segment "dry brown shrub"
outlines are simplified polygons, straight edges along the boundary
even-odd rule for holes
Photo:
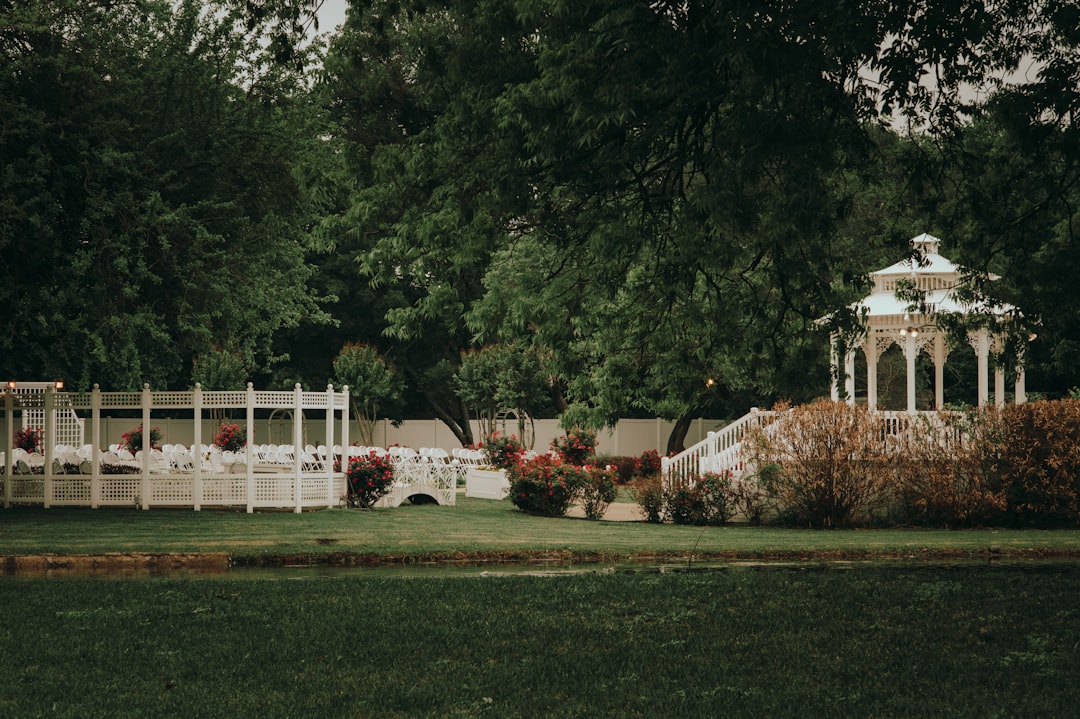
[[[1007,519],[1010,523],[1038,526],[1076,525],[1080,520],[1080,399],[1051,400],[1004,407],[999,412],[998,446],[992,457],[992,471],[1000,477],[1006,493]]]
[[[999,521],[1006,505],[1000,477],[994,470],[993,457],[1000,447],[999,426],[994,412],[924,414],[914,418],[899,447],[900,451],[895,458],[898,475],[898,486],[904,518],[912,523],[950,527],[993,524]]]
[[[758,475],[767,492],[777,501],[781,516],[792,523],[827,528],[845,526],[868,518],[872,512],[886,505],[896,482],[895,462],[889,462],[880,419],[864,408],[820,399],[812,404],[796,407],[786,411],[770,426],[754,433],[748,439],[750,460],[758,469]]]

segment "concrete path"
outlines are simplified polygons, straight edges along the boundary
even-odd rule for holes
[[[639,522],[644,521],[644,517],[638,504],[634,503],[617,502],[609,505],[602,520],[607,521],[635,521]],[[580,506],[575,505],[571,507],[566,516],[570,517],[581,518],[586,517]]]

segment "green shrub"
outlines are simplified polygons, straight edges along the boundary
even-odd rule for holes
[[[734,514],[741,515],[750,525],[761,525],[771,508],[770,498],[763,485],[760,475],[756,474],[744,477],[732,484],[732,498]]]
[[[586,477],[581,488],[581,504],[587,518],[595,520],[602,519],[608,507],[615,499],[617,495],[616,477],[618,476],[615,470],[610,468],[591,467],[586,470]]]
[[[488,463],[498,469],[510,469],[520,462],[526,451],[524,445],[517,439],[516,435],[505,435],[497,431],[486,437],[481,445]]]
[[[662,468],[662,463],[659,453],[655,450],[645,450],[640,457],[636,458],[634,473],[636,477],[648,477],[660,473]]]
[[[665,507],[669,518],[676,524],[711,525],[720,525],[730,520],[734,511],[734,501],[735,497],[731,472],[723,473],[706,473],[690,484],[672,487],[665,495]]]
[[[580,467],[561,462],[553,456],[545,454],[528,461],[521,462],[509,471],[511,502],[524,512],[547,516],[563,516],[580,494],[587,477],[587,471]]]
[[[662,479],[659,473],[637,478],[630,485],[631,496],[640,507],[648,523],[660,523],[664,520],[665,500],[665,494]]]
[[[637,461],[637,457],[627,456],[603,455],[595,455],[593,460],[595,465],[600,466],[606,466],[611,468],[616,472],[615,481],[619,484],[625,485],[630,483],[634,478]]]
[[[551,447],[561,458],[563,463],[580,467],[586,464],[594,456],[596,444],[596,433],[589,430],[575,428],[566,431],[565,436],[556,438],[551,442]]]
[[[345,499],[347,506],[355,508],[370,508],[389,491],[394,479],[394,472],[390,457],[371,454],[355,458],[350,461],[346,470],[347,492]]]

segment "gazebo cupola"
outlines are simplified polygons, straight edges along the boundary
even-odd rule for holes
[[[877,366],[879,357],[894,343],[900,347],[906,359],[907,411],[915,412],[915,364],[920,352],[927,351],[935,367],[935,408],[944,408],[943,369],[949,350],[948,338],[939,320],[945,314],[969,316],[978,314],[991,317],[994,321],[967,332],[966,339],[974,349],[978,364],[978,404],[983,407],[989,400],[989,361],[992,353],[1000,355],[1004,346],[1003,333],[985,325],[1001,328],[1003,321],[1016,309],[1007,305],[992,305],[981,300],[970,300],[961,269],[939,253],[940,239],[924,233],[912,239],[913,256],[871,274],[873,291],[851,307],[860,322],[859,331],[845,344],[835,332],[831,337],[833,373],[832,398],[840,400],[839,378],[843,376],[847,402],[854,403],[855,350],[861,349],[867,361],[867,407],[877,409]],[[1005,393],[1004,369],[999,362],[995,369],[995,401],[1003,405]],[[1024,375],[1022,367],[1017,367],[1015,399],[1018,404],[1024,402]],[[842,369],[839,363],[841,350],[844,354]]]

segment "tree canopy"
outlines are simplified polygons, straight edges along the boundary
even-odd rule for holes
[[[88,388],[91,382],[118,388],[182,385],[191,378],[193,357],[223,345],[243,354],[254,368],[273,365],[271,342],[277,330],[323,317],[306,282],[312,272],[304,258],[303,209],[292,174],[299,121],[292,88],[299,76],[260,57],[258,38],[243,31],[235,14],[211,12],[199,2],[49,0],[35,3],[0,3],[0,247],[0,297],[6,310],[0,321],[0,348],[9,377],[46,376],[65,378],[72,387]]]
[[[1080,166],[1075,118],[1080,105],[1079,11],[1065,0],[941,1],[845,0],[825,6],[766,0],[690,0],[629,3],[619,0],[378,0],[355,4],[325,53],[303,39],[319,0],[43,1],[29,5],[0,0],[0,295],[9,311],[0,322],[4,366],[10,375],[55,374],[76,385],[177,385],[208,371],[215,351],[255,376],[321,385],[334,376],[333,357],[345,343],[362,343],[394,366],[408,388],[404,410],[442,418],[462,442],[471,442],[470,417],[505,402],[469,379],[480,347],[506,347],[543,361],[543,399],[569,425],[600,426],[623,416],[660,416],[677,421],[667,449],[678,449],[691,416],[735,414],[783,398],[801,402],[827,391],[827,342],[816,321],[861,295],[864,272],[897,260],[913,235],[932,231],[961,264],[1003,276],[997,292],[1043,322],[1028,355],[1029,386],[1061,392],[1073,384],[1080,343],[1070,312],[1080,308],[1080,292],[1062,279],[1076,263],[1073,217]]]

